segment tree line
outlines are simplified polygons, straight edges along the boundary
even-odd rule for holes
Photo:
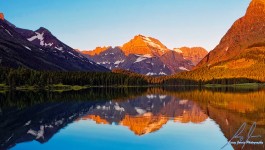
[[[146,76],[134,73],[124,70],[115,70],[112,72],[108,72],[104,73],[100,72],[70,72],[48,71],[39,71],[22,68],[13,69],[0,67],[0,84],[4,84],[10,87],[24,86],[28,86],[47,87],[47,86],[60,84],[67,85],[92,86],[136,86],[157,85],[161,86],[174,85],[199,85],[197,86],[208,84],[229,84],[252,83],[261,83],[261,81],[255,78],[239,77],[233,77],[213,78],[216,76],[212,74],[207,74],[203,75],[202,72],[187,72],[181,73],[177,75],[171,76],[156,77]]]
[[[117,73],[108,72],[104,73],[98,72],[69,72],[47,71],[38,71],[22,68],[15,69],[9,68],[0,68],[0,83],[5,84],[11,87],[22,86],[26,85],[31,86],[36,86],[43,87],[51,85],[60,84],[69,85],[92,86],[123,86],[148,85],[147,81],[142,76],[132,75]]]

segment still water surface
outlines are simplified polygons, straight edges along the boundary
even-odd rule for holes
[[[168,89],[154,88],[141,88],[125,89],[113,88],[111,89],[91,89],[80,91],[56,92],[3,92],[0,96],[1,103],[0,122],[0,149],[34,150],[49,149],[126,149],[130,150],[139,149],[182,149],[217,150],[222,148],[234,135],[243,123],[248,123],[241,135],[246,138],[252,124],[256,122],[257,126],[252,134],[261,136],[250,140],[255,141],[260,141],[265,142],[265,91],[262,89],[240,91],[232,89],[186,89],[172,88]],[[253,145],[247,144],[243,149],[265,149],[264,145]],[[243,145],[233,145],[229,144],[223,148],[224,150],[237,149],[241,149]],[[237,138],[232,141],[238,141]]]

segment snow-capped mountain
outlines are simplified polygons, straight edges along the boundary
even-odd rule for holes
[[[0,60],[2,66],[13,67],[17,68],[17,67],[21,66],[32,69],[39,70],[49,70],[72,71],[109,71],[106,68],[99,65],[85,57],[53,36],[51,32],[44,28],[41,28],[35,31],[18,28],[14,25],[4,19],[0,19]]]
[[[148,37],[141,35],[137,35],[131,40],[123,45],[121,48],[125,54],[125,55],[134,54],[144,55],[148,54],[152,56],[157,56],[157,57],[161,56],[166,53],[166,52],[170,50],[158,40],[154,38],[150,37]]]
[[[157,57],[153,56],[149,54],[142,55],[136,54],[129,54],[128,56],[124,53],[120,47],[116,47],[114,48],[110,48],[104,51],[97,55],[92,56],[88,55],[89,58],[94,61],[98,64],[104,66],[109,69],[122,69],[127,70],[146,75],[166,75],[171,74],[171,72],[167,66]]]
[[[175,74],[176,73],[191,70],[194,66],[191,60],[185,59],[181,53],[169,49],[158,40],[154,38],[141,35],[137,35],[131,40],[120,47],[114,47],[116,48],[108,47],[99,47],[94,50],[90,51],[83,51],[82,53],[86,55],[89,58],[94,61],[98,64],[102,65],[109,69],[123,69],[142,74],[152,76],[159,76]]]

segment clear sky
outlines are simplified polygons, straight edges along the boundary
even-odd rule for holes
[[[140,34],[153,37],[158,39],[168,47],[171,48],[185,46],[201,46],[209,50],[213,49],[219,42],[222,37],[232,25],[235,20],[244,15],[250,0],[0,0],[0,12],[4,12],[6,19],[19,27],[35,30],[42,26],[48,29],[58,38],[73,48],[78,48],[84,50],[93,49],[97,46],[119,46],[130,40],[136,35]]]

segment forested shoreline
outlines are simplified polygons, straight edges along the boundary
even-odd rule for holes
[[[148,84],[146,80],[140,76],[132,75],[134,76],[123,74],[107,72],[69,72],[47,71],[38,71],[21,68],[16,69],[6,68],[0,68],[0,83],[7,85],[12,88],[12,87],[28,85],[29,86],[34,86],[43,87],[51,85],[61,84],[66,85],[75,85],[86,86],[84,85],[93,86],[112,86],[119,85],[124,86],[135,85],[139,85],[139,86]]]
[[[47,71],[39,71],[22,68],[16,68],[18,69],[0,67],[0,87],[7,87],[11,89],[15,89],[16,87],[27,86],[43,89],[51,86],[58,85],[80,86],[93,87],[127,86],[166,86],[191,85],[200,86],[208,84],[215,84],[226,85],[248,83],[262,83],[259,81],[254,79],[242,78],[225,78],[221,79],[201,80],[197,80],[187,79],[190,77],[182,78],[175,78],[172,76],[156,77],[146,76],[123,70],[116,70],[112,72],[69,72]]]

